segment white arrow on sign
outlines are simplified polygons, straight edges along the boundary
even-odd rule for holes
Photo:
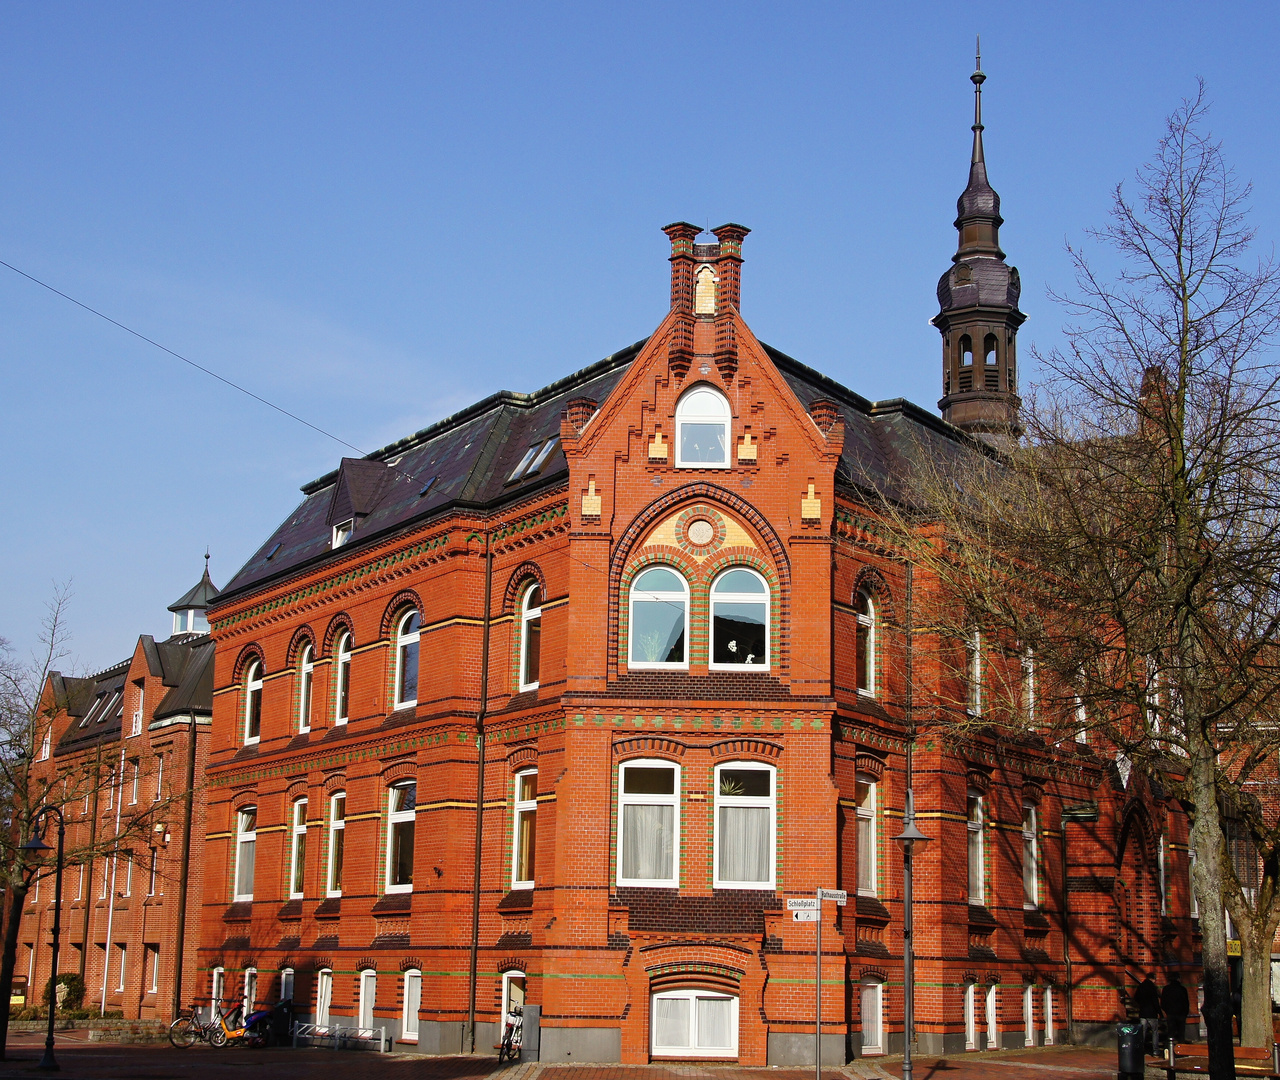
[[[811,909],[807,910],[803,909],[798,909],[792,911],[793,920],[797,922],[820,922],[821,911]]]
[[[788,898],[786,902],[787,910],[793,911],[816,911],[819,907],[819,901],[815,898]]]

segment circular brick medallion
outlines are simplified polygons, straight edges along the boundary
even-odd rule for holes
[[[715,536],[715,529],[711,522],[703,518],[697,518],[687,525],[687,535],[690,542],[696,546],[703,547],[711,543]]]

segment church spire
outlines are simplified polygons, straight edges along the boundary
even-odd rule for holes
[[[988,181],[984,150],[981,93],[986,77],[981,68],[980,41],[973,75],[969,77],[974,86],[973,143],[968,182],[957,203],[958,244],[952,266],[940,279],[937,292],[941,311],[932,321],[942,334],[944,353],[944,395],[938,404],[945,419],[979,437],[997,444],[1006,443],[1020,433],[1016,376],[1016,330],[1026,318],[1018,309],[1020,282],[1016,268],[1008,266],[999,243],[1000,199]]]

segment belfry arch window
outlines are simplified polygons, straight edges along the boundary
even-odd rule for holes
[[[856,597],[855,607],[856,629],[856,687],[859,694],[873,697],[876,691],[877,635],[875,602],[869,590],[860,589]]]
[[[397,625],[396,708],[415,706],[418,694],[421,619],[417,609],[410,609],[402,615]]]
[[[630,633],[629,666],[635,668],[686,668],[688,664],[687,654],[689,595],[687,581],[678,573],[668,566],[653,566],[640,573],[632,584],[630,594]]]
[[[542,592],[539,584],[533,583],[524,590],[521,602],[520,641],[520,691],[536,689],[539,683]]]
[[[729,468],[728,448],[731,418],[729,403],[722,393],[710,386],[703,384],[693,388],[682,396],[676,407],[677,444],[676,453],[676,466],[686,468]]]
[[[739,567],[725,571],[717,577],[711,588],[711,668],[738,668],[767,669],[769,665],[768,647],[769,603],[768,587],[763,578],[752,570]]]
[[[702,265],[695,273],[695,283],[694,312],[699,315],[714,315],[716,311],[716,293],[717,279],[713,268],[709,265]]]
[[[993,366],[997,364],[998,360],[997,354],[998,344],[997,337],[993,334],[989,334],[985,337],[983,350],[984,354],[984,363],[989,366]]]
[[[959,349],[961,356],[961,366],[972,366],[973,362],[973,350],[971,338],[966,334],[960,338],[959,345]]]

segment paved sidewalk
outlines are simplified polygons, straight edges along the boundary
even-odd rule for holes
[[[314,1080],[318,1077],[339,1076],[343,1080],[573,1080],[814,1080],[813,1069],[755,1068],[693,1064],[637,1065],[498,1064],[493,1057],[443,1057],[318,1049],[271,1048],[259,1050],[197,1046],[184,1051],[161,1045],[88,1043],[85,1032],[59,1032],[55,1051],[63,1077],[90,1080],[227,1080],[262,1072],[271,1080]],[[1116,1052],[1091,1048],[1059,1047],[1036,1050],[916,1057],[914,1080],[1114,1080]],[[31,1080],[43,1049],[43,1037],[23,1034],[9,1039],[8,1060],[0,1063],[0,1080]],[[822,1080],[870,1080],[901,1077],[901,1059],[866,1059],[838,1069],[824,1069]]]

